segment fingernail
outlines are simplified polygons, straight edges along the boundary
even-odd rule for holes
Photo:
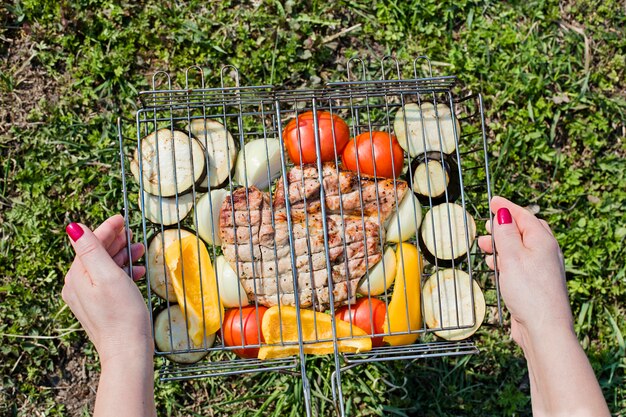
[[[81,228],[79,224],[72,222],[66,226],[66,231],[69,236],[72,240],[72,241],[76,242],[84,233],[83,229]]]
[[[512,223],[512,217],[510,211],[506,208],[500,208],[497,213],[497,218],[498,224],[502,225],[503,224],[508,224]]]

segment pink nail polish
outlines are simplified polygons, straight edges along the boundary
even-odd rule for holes
[[[84,233],[83,229],[81,228],[79,224],[72,222],[66,226],[66,231],[69,236],[72,240],[72,241],[76,242]]]
[[[506,208],[500,208],[497,213],[497,218],[498,224],[502,225],[503,224],[508,224],[512,223],[512,217],[510,211]]]

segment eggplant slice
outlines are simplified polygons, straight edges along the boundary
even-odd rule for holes
[[[211,188],[218,187],[228,179],[230,172],[235,165],[237,154],[237,150],[234,139],[228,130],[220,123],[211,119],[194,119],[187,128],[191,133],[204,147],[207,153],[208,159],[208,166],[207,175],[199,185],[200,191],[207,191]]]
[[[196,346],[188,335],[186,321],[183,313],[178,304],[171,304],[169,307],[169,315],[167,307],[159,313],[154,322],[155,342],[158,351],[163,352],[172,352],[165,356],[172,361],[183,364],[189,364],[197,362],[209,353],[205,351],[187,352],[191,349],[200,349],[212,347],[215,341],[216,334],[206,335],[206,346]]]
[[[427,326],[432,329],[443,329],[435,331],[436,335],[447,340],[460,340],[471,337],[481,325],[485,317],[486,307],[484,296],[477,282],[471,278],[466,272],[456,269],[444,269],[439,271],[428,279],[422,288],[424,307],[424,317]]]
[[[408,103],[396,113],[394,123],[394,130],[401,147],[412,157],[416,157],[430,151],[439,151],[449,154],[455,151],[457,140],[454,130],[454,126],[450,109],[446,104],[438,103],[436,110],[432,102],[422,102],[421,107],[415,103]],[[456,118],[456,134],[460,136],[460,124]]]
[[[419,236],[419,242],[423,255],[431,264],[440,266],[451,267],[463,261],[472,246],[476,236],[476,226],[473,217],[460,206],[454,203],[445,203],[433,207],[424,217]],[[464,218],[467,217],[467,225]]]
[[[194,185],[202,179],[206,172],[204,149],[198,141],[188,136],[183,132],[166,129],[161,129],[141,139],[140,149],[136,149],[130,165],[131,170],[137,182],[140,183],[139,151],[141,150],[141,165],[144,191],[154,195],[159,195],[163,197],[170,197],[177,194],[181,195],[191,190]]]
[[[146,219],[153,223],[168,226],[175,224],[184,219],[190,212],[194,205],[193,193],[189,193],[175,197],[161,197],[144,192],[144,200],[143,213]],[[141,208],[141,199],[138,200],[139,207]]]
[[[421,155],[413,161],[411,169],[412,171],[412,190],[421,203],[429,206],[447,202],[453,202],[459,197],[461,192],[460,181],[458,170],[458,165],[453,158],[440,152],[430,152],[425,155]]]
[[[166,248],[172,243],[179,238],[179,229],[167,229],[152,236],[149,242],[146,257],[148,265],[147,271],[149,284],[152,291],[161,298],[168,301],[173,302],[177,300],[167,268],[164,264],[164,247]],[[191,232],[184,229],[180,229],[180,239],[193,234]]]

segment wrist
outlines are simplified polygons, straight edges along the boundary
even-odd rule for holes
[[[98,351],[100,358],[102,369],[116,367],[119,365],[125,366],[123,365],[135,364],[132,366],[140,365],[144,366],[153,367],[153,353],[154,349],[152,340],[147,340],[135,343],[129,343],[124,346],[119,345],[115,346],[108,346]]]
[[[526,355],[528,356],[529,351],[533,350],[539,346],[546,345],[550,345],[554,348],[561,345],[574,343],[579,346],[579,342],[570,319],[561,321],[553,321],[549,323],[543,323],[530,326],[524,325],[520,325],[520,346]]]

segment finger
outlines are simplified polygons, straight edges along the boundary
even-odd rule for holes
[[[496,214],[496,222],[493,226],[493,234],[497,252],[501,258],[508,259],[514,259],[525,249],[520,231],[511,213],[507,207],[501,207]]]
[[[478,245],[480,248],[482,252],[489,254],[493,253],[493,244],[492,237],[490,236],[480,236],[478,239]]]
[[[129,257],[127,248],[122,248],[118,253],[113,256],[113,259],[120,268],[129,263]],[[135,262],[144,255],[144,248],[143,244],[139,243],[132,244],[130,249],[132,262]]]
[[[71,223],[65,228],[68,234],[72,245],[76,253],[77,258],[85,269],[94,285],[100,280],[116,276],[116,272],[122,272],[103,246],[101,242],[87,226],[76,223]],[[80,278],[75,281],[83,281]]]
[[[545,230],[549,232],[549,233],[553,235],[553,233],[549,225],[545,220],[541,219],[539,219],[540,224],[544,227]]]
[[[106,220],[93,232],[96,236],[102,243],[102,246],[108,250],[117,238],[121,231],[124,230],[124,218],[118,214],[111,217]],[[113,252],[109,251],[111,255],[117,252],[119,249]]]
[[[132,278],[135,282],[139,280],[145,276],[146,269],[144,266],[138,265],[132,267],[133,275],[132,273]],[[130,271],[129,266],[125,266],[123,269],[126,274],[130,276]]]
[[[125,228],[122,228],[120,232],[113,243],[112,243],[110,248],[108,252],[112,257],[123,249],[127,251],[127,242],[132,242],[132,231]],[[127,231],[130,236],[127,240]]]
[[[494,255],[488,255],[486,256],[485,257],[485,262],[490,269],[493,270],[494,270]]]
[[[485,227],[488,234],[490,234],[492,233],[491,224],[491,220],[487,220],[485,223]]]
[[[497,215],[498,211],[502,208],[507,208],[509,211],[514,221],[522,235],[535,229],[536,229],[539,224],[538,220],[530,211],[525,208],[515,204],[502,197],[496,196],[492,198],[490,206],[493,213]]]

